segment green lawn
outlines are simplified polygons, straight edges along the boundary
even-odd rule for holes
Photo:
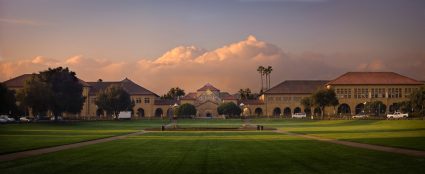
[[[134,132],[147,127],[158,127],[163,124],[163,120],[138,120],[136,121],[98,121],[66,123],[41,123],[19,124],[0,125],[0,154],[38,148],[72,143],[107,137]]]
[[[420,158],[354,148],[268,132],[158,132],[149,133],[139,136],[133,136],[126,139],[93,145],[12,161],[0,163],[0,172],[9,174],[20,173],[62,174],[71,173],[165,173],[233,173],[255,174],[262,173],[400,173],[421,173],[425,164],[425,158]]]
[[[254,124],[261,124],[297,133],[308,134],[322,137],[333,138],[343,140],[374,144],[389,146],[400,147],[415,149],[425,150],[425,120],[326,120],[322,121],[302,120],[278,120],[261,119],[250,121]]]

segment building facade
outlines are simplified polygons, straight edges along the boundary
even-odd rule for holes
[[[174,113],[174,109],[181,104],[188,103],[193,104],[197,110],[196,117],[222,117],[217,112],[217,107],[224,102],[232,102],[241,107],[243,116],[261,116],[290,117],[293,113],[304,112],[308,115],[320,114],[320,110],[312,108],[305,108],[300,102],[302,98],[309,97],[312,93],[321,88],[331,88],[335,90],[340,103],[336,108],[325,108],[325,115],[354,115],[364,111],[365,102],[381,101],[386,112],[394,112],[396,103],[407,100],[410,94],[425,83],[420,81],[391,72],[348,72],[332,80],[287,80],[265,91],[258,99],[252,100],[242,100],[235,94],[224,92],[210,84],[206,84],[195,92],[191,92],[184,96],[175,100],[160,99],[158,95],[126,78],[122,81],[106,82],[101,81],[93,82],[86,82],[79,79],[79,81],[83,86],[83,95],[86,99],[80,113],[76,115],[66,115],[75,117],[92,118],[105,117],[105,112],[98,108],[95,103],[97,93],[107,88],[112,85],[120,86],[129,93],[135,105],[132,109],[133,118],[154,117],[172,117]],[[18,90],[24,88],[25,80],[32,76],[30,74],[25,74],[3,82],[7,87],[14,90]],[[29,110],[29,115],[32,115]]]

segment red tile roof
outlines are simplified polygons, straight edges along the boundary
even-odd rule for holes
[[[16,77],[3,82],[7,87],[12,88],[23,88],[26,80],[30,78],[34,74],[24,74],[20,76],[18,76]],[[86,87],[91,86],[88,83],[78,78],[79,83]]]
[[[103,82],[105,81],[99,82],[89,82],[87,83],[91,86],[90,95],[95,95],[101,90],[103,90],[107,88],[112,85],[116,85],[120,86],[125,90],[131,95],[153,95],[158,96],[158,95],[146,89],[130,80],[126,78],[125,79],[121,81],[111,82]]]
[[[183,97],[179,98],[182,100],[196,100],[196,93],[192,92],[190,93],[189,93]]]
[[[210,84],[208,83],[201,88],[196,91],[208,91],[206,90],[215,91],[221,91]]]
[[[411,78],[392,72],[348,72],[344,74],[333,80],[328,83],[328,85],[420,85],[424,83],[421,83],[421,82]]]
[[[238,100],[238,98],[236,96],[232,95],[231,95],[227,92],[221,92],[220,94],[220,98],[223,100]]]
[[[329,81],[321,80],[287,80],[275,86],[264,92],[266,94],[310,94],[312,93],[321,87],[322,87]]]
[[[154,101],[154,105],[170,105],[179,104],[180,102],[176,100],[170,99],[172,100],[168,99],[159,99]]]

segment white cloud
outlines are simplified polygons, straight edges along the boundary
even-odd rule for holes
[[[421,80],[425,79],[425,53],[415,54],[394,55],[383,58],[378,58],[360,54],[336,54],[328,55],[316,53],[291,54],[272,44],[260,40],[251,35],[246,39],[210,51],[193,46],[179,46],[154,59],[143,58],[136,61],[113,60],[86,57],[82,55],[72,56],[63,60],[59,60],[38,56],[29,59],[19,60],[0,60],[0,81],[25,73],[31,73],[41,71],[53,66],[66,66],[77,73],[80,78],[87,81],[95,81],[100,78],[106,81],[121,80],[127,77],[141,85],[159,94],[166,92],[171,87],[180,86],[188,92],[194,91],[208,82],[225,91],[235,93],[241,88],[250,88],[257,92],[260,85],[260,76],[256,70],[259,65],[267,66],[272,65],[274,70],[271,75],[273,85],[285,80],[294,79],[318,79],[329,80],[348,71],[394,71]]]

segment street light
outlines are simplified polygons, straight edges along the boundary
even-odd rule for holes
[[[240,105],[239,105],[242,111],[241,114],[241,116],[244,116],[243,112],[244,112],[243,108],[244,110],[244,103],[240,103]]]

